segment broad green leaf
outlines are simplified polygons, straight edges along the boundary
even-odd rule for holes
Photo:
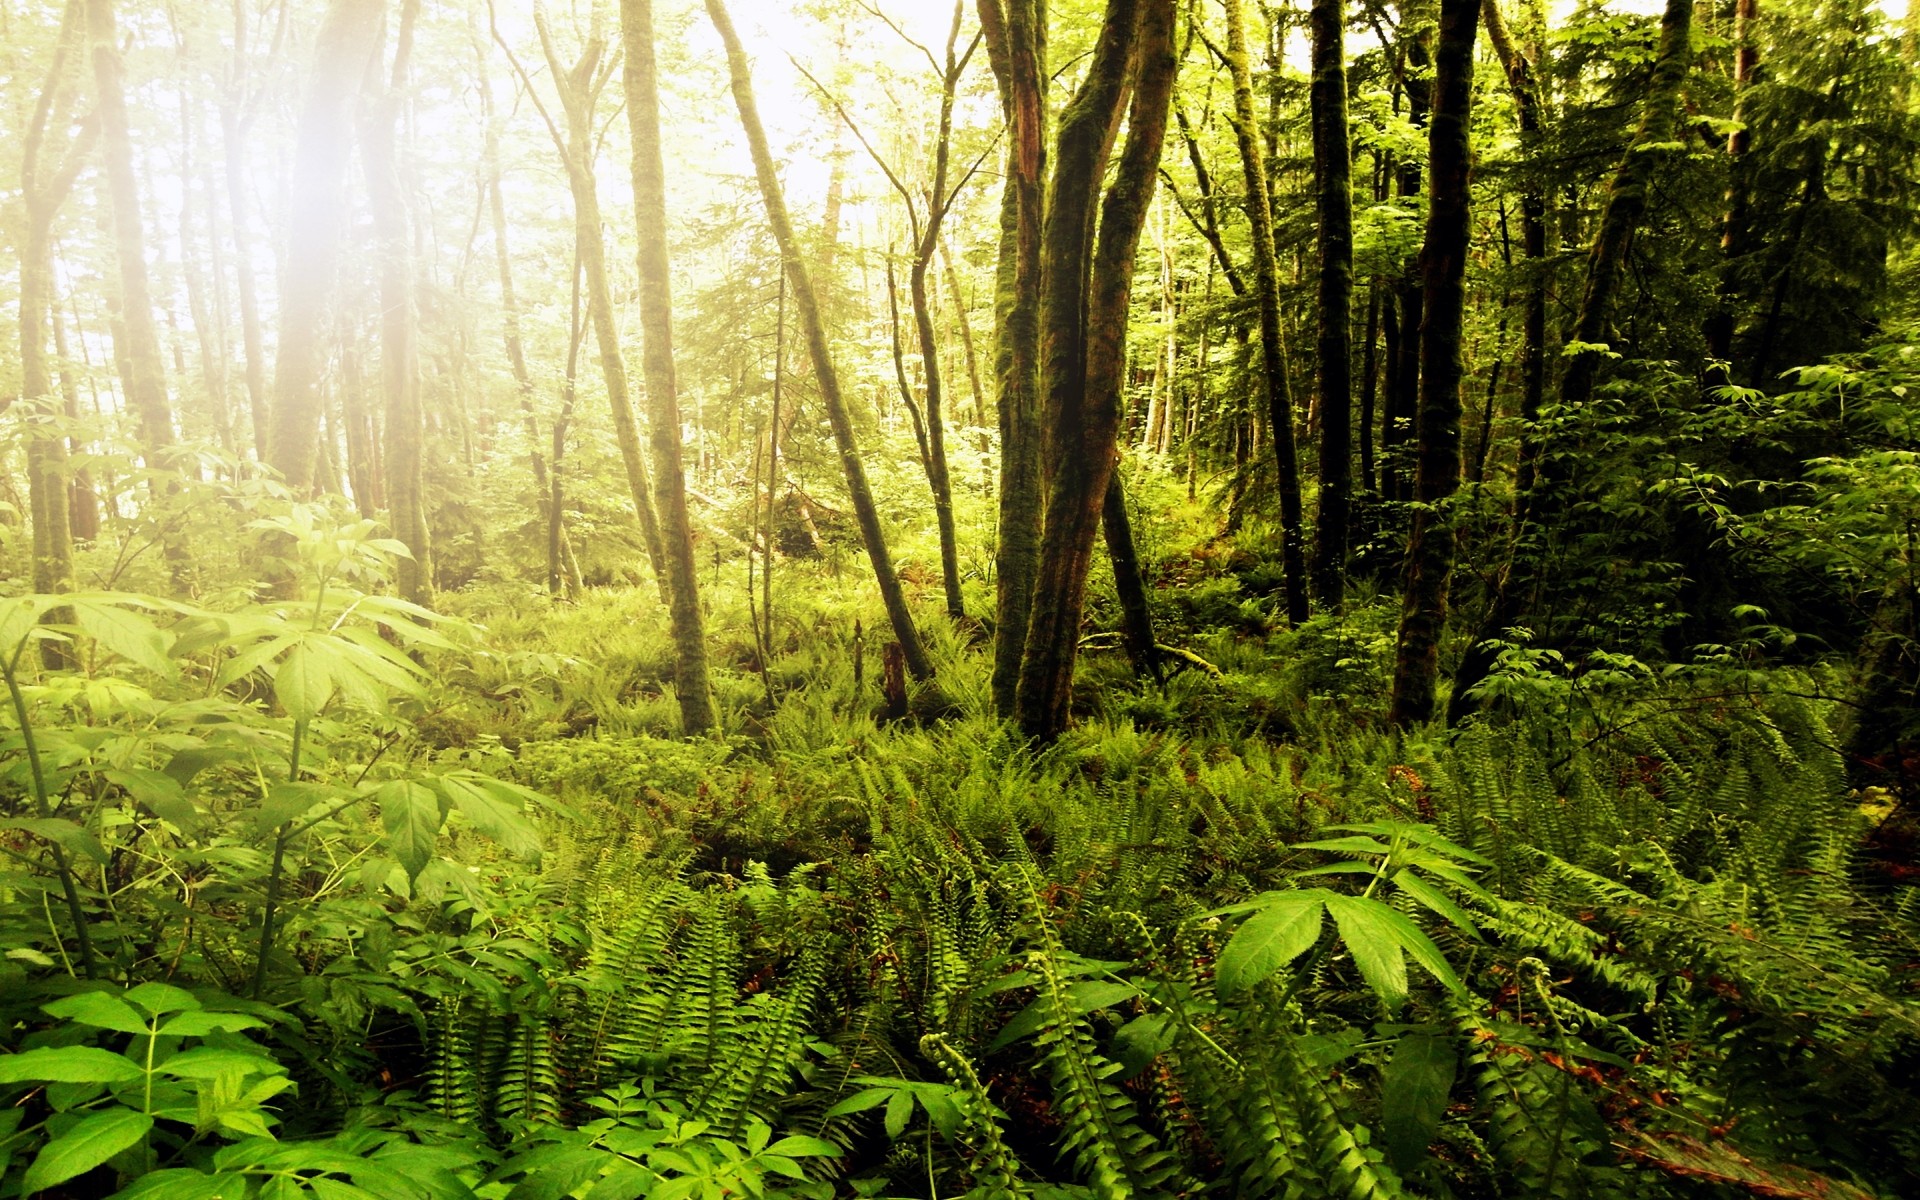
[[[249,1179],[243,1175],[206,1174],[192,1169],[172,1168],[146,1174],[115,1195],[114,1200],[243,1200],[249,1193]],[[264,1189],[261,1194],[264,1198],[268,1194]]]
[[[184,829],[199,825],[200,813],[188,797],[181,782],[168,774],[148,769],[129,768],[108,770],[104,774],[107,780],[122,788],[131,798],[165,821]]]
[[[203,1011],[182,1012],[169,1018],[160,1026],[158,1033],[163,1036],[203,1037],[215,1031],[232,1032],[265,1027],[266,1022],[243,1013]]]
[[[81,1024],[122,1033],[144,1034],[150,1031],[146,1019],[117,995],[96,991],[71,995],[41,1006],[43,1011],[53,1016],[75,1021]]]
[[[1365,898],[1330,893],[1326,898],[1327,909],[1334,918],[1343,943],[1351,954],[1363,977],[1389,1008],[1396,1008],[1405,1001],[1408,988],[1405,962],[1399,938],[1387,919],[1389,915],[1396,916],[1385,904]]]
[[[788,1157],[839,1157],[843,1151],[834,1143],[819,1138],[796,1135],[788,1135],[766,1147],[766,1153]]]
[[[1221,953],[1216,968],[1216,983],[1223,994],[1233,994],[1264,980],[1310,949],[1318,938],[1322,922],[1322,906],[1328,902],[1331,894],[1316,889],[1270,893],[1263,907],[1241,925]]]
[[[444,800],[435,790],[410,780],[394,780],[378,788],[377,796],[389,850],[405,869],[410,886],[432,858],[434,846],[445,816]]]
[[[1385,855],[1390,852],[1389,846],[1371,838],[1356,836],[1296,843],[1292,849],[1309,849],[1352,854],[1370,854]]]
[[[304,815],[317,806],[342,799],[346,794],[343,789],[325,784],[300,782],[276,784],[270,788],[266,799],[256,815],[257,828],[263,831],[275,828]]]
[[[209,1046],[200,1046],[173,1056],[155,1067],[158,1072],[174,1077],[192,1079],[238,1078],[247,1075],[277,1075],[285,1070],[280,1064],[262,1054]]]
[[[1426,907],[1470,934],[1478,938],[1478,928],[1471,915],[1436,888],[1409,870],[1401,870],[1392,878],[1395,885]]]
[[[72,1046],[53,1048],[39,1048],[8,1055],[0,1055],[0,1083],[41,1082],[96,1083],[121,1082],[141,1078],[145,1075],[138,1065],[123,1056],[95,1047]]]
[[[536,830],[523,814],[517,790],[501,785],[496,781],[474,772],[454,772],[440,777],[438,781],[446,797],[481,833],[498,842],[512,854],[531,855],[540,852],[540,843]]]
[[[70,853],[91,859],[103,865],[109,862],[109,854],[93,834],[75,822],[61,818],[18,818],[0,821],[0,829],[12,828],[24,830],[59,846]]]
[[[897,1091],[889,1098],[884,1115],[883,1125],[888,1138],[896,1141],[903,1135],[910,1120],[913,1108],[913,1094],[904,1088]]]
[[[199,1001],[190,993],[182,989],[158,982],[146,982],[129,989],[125,994],[125,1000],[154,1015],[177,1012],[198,1010],[202,1007]]]
[[[10,661],[22,641],[35,631],[42,615],[61,601],[59,597],[36,594],[0,601],[0,662]]]
[[[116,1108],[89,1115],[62,1135],[44,1146],[21,1180],[22,1191],[30,1193],[50,1188],[100,1166],[115,1155],[139,1142],[154,1125],[154,1117],[127,1109]]]
[[[317,637],[305,637],[293,644],[280,661],[274,673],[275,694],[289,717],[296,721],[310,721],[323,710],[335,691],[334,673],[336,652]]]
[[[1457,1053],[1447,1038],[1424,1035],[1411,1035],[1400,1039],[1383,1075],[1381,1091],[1382,1139],[1393,1165],[1403,1173],[1413,1171],[1426,1157],[1427,1149],[1439,1127],[1457,1068]]]
[[[826,1116],[847,1115],[869,1110],[886,1102],[897,1089],[888,1087],[868,1087],[838,1102],[829,1109]]]
[[[84,599],[76,597],[72,605],[75,622],[81,630],[110,652],[156,674],[171,677],[176,666],[166,654],[168,642],[166,635],[143,615],[123,606],[98,599]]]
[[[1065,989],[1066,1006],[1073,1016],[1079,1016],[1120,1003],[1139,994],[1139,990],[1131,985],[1113,981],[1094,980],[1076,982]],[[1051,1017],[1051,1005],[1042,997],[1034,1000],[1011,1019],[989,1047],[990,1052],[1030,1036],[1046,1027]]]

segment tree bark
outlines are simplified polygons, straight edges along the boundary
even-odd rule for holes
[[[1421,260],[1424,320],[1420,333],[1421,382],[1414,512],[1406,559],[1403,608],[1399,632],[1390,720],[1401,727],[1428,720],[1433,713],[1440,636],[1444,628],[1455,547],[1450,502],[1460,482],[1461,341],[1465,294],[1464,279],[1470,232],[1470,125],[1474,42],[1480,19],[1481,0],[1442,0],[1436,45],[1433,102],[1429,125],[1429,210]]]
[[[916,680],[930,681],[935,671],[916,627],[884,537],[880,517],[867,480],[851,418],[832,357],[816,291],[789,214],[753,93],[750,65],[722,0],[706,0],[707,11],[726,49],[732,91],[755,166],[756,176],[770,225],[781,250],[785,270],[805,335],[817,384],[832,427],[850,497],[893,632],[902,649],[906,668]]]
[[[1269,408],[1272,446],[1279,474],[1283,566],[1288,620],[1293,626],[1306,622],[1309,612],[1300,476],[1281,328],[1279,284],[1266,161],[1252,90],[1242,0],[1224,0],[1228,34],[1227,59],[1232,76],[1236,119],[1234,125],[1246,186],[1246,206],[1251,223],[1264,383]]]
[[[297,130],[280,309],[279,332],[267,460],[297,492],[312,489],[320,433],[325,337],[332,324],[327,315],[338,257],[352,131],[351,103],[377,50],[387,0],[332,0],[316,41],[314,64]],[[240,262],[243,277],[249,264]]]
[[[1707,357],[1720,365],[1709,365],[1708,386],[1723,386],[1732,382],[1731,364],[1735,326],[1734,308],[1739,290],[1738,270],[1742,261],[1751,251],[1751,171],[1747,158],[1753,136],[1747,125],[1749,93],[1759,70],[1759,50],[1755,27],[1759,19],[1759,0],[1736,0],[1733,39],[1735,44],[1733,129],[1727,140],[1729,180],[1722,223],[1721,264],[1715,307],[1705,325]]]
[[[665,170],[662,154],[652,0],[621,0],[622,34],[625,50],[625,84],[632,152],[632,172],[637,230],[643,375],[649,402],[653,472],[670,595],[669,607],[676,652],[676,690],[684,734],[697,736],[711,728],[715,722],[682,461],[681,426],[672,338],[671,268],[668,249]]]
[[[137,420],[141,444],[151,468],[165,468],[167,453],[176,440],[146,258],[147,251],[124,84],[124,65],[118,42],[114,0],[86,0],[96,103],[118,269],[129,388],[128,402]]]
[[[1415,434],[1420,386],[1420,329],[1423,323],[1424,287],[1415,263],[1410,263],[1396,286],[1398,343],[1395,360],[1389,374],[1382,442],[1386,483],[1383,489],[1390,500],[1405,501],[1412,498],[1405,448]],[[1405,84],[1409,118],[1416,129],[1428,124],[1432,83],[1423,73],[1430,64],[1429,30],[1414,30],[1403,48],[1406,61]],[[1401,199],[1415,202],[1421,191],[1423,171],[1418,160],[1398,163],[1396,188]]]
[[[1103,503],[1102,526],[1115,581],[1116,595],[1121,607],[1123,641],[1136,674],[1161,682],[1161,665],[1146,585],[1135,541],[1120,471],[1116,468],[1111,474]]]
[[[1028,633],[1041,542],[1044,505],[1040,436],[1040,326],[1047,159],[1047,22],[1039,0],[979,0],[978,9],[990,61],[999,83],[1008,130],[1007,172],[1001,207],[1001,240],[996,289],[996,339],[995,372],[1001,450],[992,689],[996,711],[1003,717],[1015,716],[1019,673]]]
[[[1537,439],[1533,431],[1545,393],[1548,284],[1546,264],[1547,238],[1545,195],[1530,174],[1520,199],[1523,253],[1527,271],[1521,366],[1522,395],[1520,409],[1522,428],[1516,472],[1516,497],[1524,498],[1532,488],[1536,469]],[[1522,149],[1530,158],[1541,150],[1540,100],[1534,65],[1513,41],[1496,0],[1484,0],[1483,18],[1490,42],[1506,74],[1515,105]]]
[[[1587,406],[1594,391],[1615,283],[1647,207],[1647,192],[1655,169],[1673,149],[1680,101],[1691,63],[1692,0],[1668,0],[1663,14],[1656,58],[1638,128],[1612,179],[1589,256],[1582,299],[1572,337],[1580,346],[1564,370],[1557,401],[1568,412]],[[1478,703],[1470,694],[1492,669],[1499,653],[1492,640],[1517,623],[1539,581],[1547,550],[1543,543],[1571,477],[1564,461],[1548,459],[1542,446],[1542,466],[1528,502],[1527,523],[1533,531],[1520,533],[1487,617],[1455,676],[1448,714],[1449,723],[1457,723],[1474,712]]]
[[[1033,611],[1017,694],[1019,721],[1028,735],[1050,740],[1067,726],[1087,574],[1115,462],[1126,356],[1126,337],[1135,254],[1154,190],[1176,65],[1172,36],[1176,0],[1110,0],[1086,79],[1061,119],[1053,191],[1056,202],[1048,221],[1043,341],[1053,462]],[[1138,61],[1126,142],[1104,201],[1090,267],[1085,266],[1093,215],[1063,198],[1095,195],[1121,102],[1129,58]]]
[[[420,0],[402,0],[392,71],[382,90],[377,72],[370,73],[367,102],[361,118],[361,149],[378,252],[382,381],[385,398],[385,486],[390,526],[412,554],[399,562],[398,587],[403,598],[421,605],[430,603],[433,583],[423,475],[425,432],[417,347],[414,274],[407,202],[402,184],[396,127],[405,90]]]
[[[1310,11],[1312,74],[1310,97],[1317,202],[1319,255],[1317,357],[1320,426],[1319,493],[1313,573],[1316,593],[1326,608],[1338,609],[1343,602],[1352,490],[1351,312],[1353,279],[1351,180],[1344,60],[1344,0],[1314,0]]]

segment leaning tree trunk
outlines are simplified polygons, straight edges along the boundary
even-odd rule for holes
[[[1045,213],[1046,131],[1046,21],[1041,0],[979,0],[978,9],[990,62],[999,82],[1008,131],[1007,175],[1001,205],[1001,241],[996,287],[996,382],[1001,443],[992,692],[996,710],[1003,718],[1015,716],[1018,678],[1028,630],[1041,541],[1044,504],[1040,442],[1040,304]]]
[[[1455,546],[1450,501],[1460,480],[1461,354],[1465,268],[1470,236],[1470,128],[1473,54],[1481,0],[1442,0],[1436,45],[1433,102],[1429,124],[1429,203],[1425,239],[1421,254],[1424,321],[1420,332],[1421,384],[1417,426],[1416,501],[1406,559],[1404,599],[1396,659],[1390,721],[1403,727],[1431,718],[1438,672],[1439,639],[1444,627]]]
[[[1537,459],[1537,438],[1533,430],[1544,396],[1546,372],[1545,347],[1547,333],[1546,198],[1538,183],[1530,175],[1521,198],[1522,242],[1527,274],[1523,324],[1521,421],[1522,432],[1516,476],[1516,495],[1521,498],[1517,509],[1524,514],[1525,500],[1533,485]],[[1489,39],[1510,83],[1523,150],[1531,157],[1541,150],[1540,98],[1533,65],[1512,40],[1496,0],[1484,0],[1483,18]]]
[[[920,637],[886,543],[879,513],[867,480],[851,418],[831,354],[815,288],[791,220],[753,93],[750,66],[723,0],[706,0],[707,11],[726,48],[732,91],[755,166],[756,176],[769,222],[780,249],[806,339],[815,377],[835,438],[850,497],[893,633],[903,652],[907,670],[916,680],[930,680],[935,671]]]
[[[1304,622],[1309,614],[1300,477],[1281,329],[1278,273],[1266,160],[1253,96],[1242,0],[1225,0],[1228,37],[1227,56],[1233,79],[1235,115],[1234,127],[1246,185],[1246,206],[1251,223],[1264,381],[1270,414],[1271,441],[1279,474],[1283,567],[1288,618],[1294,626]]]
[[[1313,0],[1310,17],[1313,72],[1310,95],[1319,249],[1317,360],[1320,422],[1319,493],[1313,573],[1316,594],[1328,609],[1336,609],[1343,603],[1351,508],[1352,475],[1351,318],[1353,263],[1351,180],[1344,60],[1345,0]]]
[[[1658,49],[1639,125],[1612,179],[1588,259],[1585,285],[1571,340],[1581,344],[1563,372],[1558,399],[1563,411],[1584,409],[1593,396],[1614,288],[1647,207],[1649,188],[1655,171],[1680,144],[1675,139],[1681,97],[1691,63],[1692,0],[1668,0],[1662,19]],[[1448,719],[1456,724],[1478,708],[1471,693],[1492,669],[1499,652],[1493,640],[1518,623],[1540,579],[1547,552],[1545,541],[1572,480],[1564,460],[1550,458],[1542,447],[1540,472],[1528,504],[1528,530],[1521,531],[1488,615],[1454,679]]]
[[[1122,638],[1136,675],[1151,677],[1157,684],[1162,678],[1161,661],[1150,608],[1148,592],[1133,532],[1120,470],[1112,471],[1103,504],[1102,527],[1114,576],[1116,596],[1122,611]]]
[[[96,104],[118,270],[129,389],[128,401],[137,421],[140,440],[150,467],[164,467],[166,454],[176,441],[146,259],[147,252],[125,92],[124,65],[118,41],[114,0],[86,0]]]
[[[672,338],[671,268],[668,249],[665,172],[662,154],[652,0],[621,0],[622,34],[625,51],[625,84],[632,152],[632,171],[637,228],[643,377],[648,393],[655,488],[670,596],[669,607],[676,652],[676,688],[684,734],[701,734],[714,725],[714,715],[681,452],[681,426]]]
[[[1028,735],[1048,740],[1066,729],[1087,577],[1114,466],[1121,420],[1128,320],[1135,255],[1155,185],[1176,66],[1173,38],[1175,0],[1111,0],[1085,81],[1061,119],[1054,183],[1055,211],[1048,216],[1044,340],[1052,467],[1033,610],[1017,695],[1019,721]],[[1092,215],[1075,216],[1061,198],[1078,196],[1074,186],[1085,179],[1089,203],[1095,194],[1120,108],[1129,58],[1138,62],[1125,146],[1102,205],[1092,263],[1085,265]],[[1087,280],[1077,313],[1063,311],[1062,302],[1074,294],[1060,278],[1071,273]]]
[[[384,88],[370,94],[361,122],[361,149],[379,261],[381,372],[385,401],[385,488],[391,528],[411,554],[399,562],[398,583],[401,596],[415,604],[428,604],[432,591],[431,553],[424,494],[423,468],[425,432],[416,336],[416,310],[408,208],[401,178],[397,131],[420,0],[403,0],[391,75]],[[369,80],[375,90],[380,86],[376,75]]]
[[[313,484],[323,402],[321,387],[327,331],[333,327],[327,315],[337,262],[351,141],[350,106],[376,48],[387,0],[332,0],[316,41],[314,65],[297,130],[280,302],[279,332],[267,459],[296,491],[309,490]],[[239,263],[243,276],[250,264]]]

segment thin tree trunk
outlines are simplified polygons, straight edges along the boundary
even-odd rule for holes
[[[571,303],[569,313],[569,341],[562,386],[561,408],[552,428],[551,490],[547,508],[548,589],[550,595],[559,595],[562,589],[563,565],[571,573],[567,580],[573,595],[580,595],[585,588],[576,566],[568,566],[564,517],[564,475],[566,440],[572,417],[577,393],[578,359],[585,332],[581,316],[582,292],[582,270],[577,243],[571,271]]]
[[[1378,379],[1379,337],[1381,309],[1378,283],[1371,283],[1368,288],[1367,318],[1362,350],[1362,372],[1359,426],[1360,441],[1359,452],[1362,489],[1371,494],[1377,494],[1378,486],[1376,471],[1374,422],[1376,410],[1376,388]]]
[[[833,430],[850,497],[889,620],[905,658],[906,668],[917,680],[931,680],[934,670],[916,627],[884,537],[880,517],[869,486],[849,412],[831,352],[814,285],[791,221],[753,94],[749,63],[722,0],[706,0],[707,11],[726,48],[732,91],[755,165],[756,175],[769,222],[781,250],[784,265],[805,334],[817,384]]]
[[[1122,614],[1123,641],[1136,674],[1150,677],[1157,683],[1162,680],[1161,666],[1147,589],[1134,538],[1120,471],[1116,468],[1111,474],[1103,504],[1102,525]]]
[[[96,103],[118,269],[129,388],[128,401],[138,423],[140,440],[150,467],[165,467],[167,453],[176,440],[146,258],[147,251],[125,94],[124,65],[119,45],[114,0],[86,0]]]
[[[1438,672],[1439,639],[1444,629],[1455,547],[1450,502],[1460,481],[1461,341],[1465,294],[1464,280],[1470,233],[1470,126],[1474,42],[1480,19],[1481,0],[1442,0],[1436,44],[1432,110],[1429,125],[1429,203],[1425,239],[1421,254],[1424,320],[1420,336],[1421,380],[1414,510],[1406,560],[1404,600],[1398,640],[1390,721],[1399,726],[1415,725],[1432,717]]]
[[[1755,28],[1759,19],[1759,0],[1736,0],[1733,39],[1735,44],[1733,129],[1727,141],[1729,180],[1722,223],[1721,253],[1722,259],[1715,307],[1705,325],[1708,358],[1713,361],[1708,374],[1708,386],[1723,386],[1732,382],[1731,364],[1735,326],[1734,308],[1739,290],[1738,272],[1742,260],[1751,252],[1751,172],[1747,157],[1751,147],[1752,132],[1747,126],[1749,92],[1756,79],[1759,63],[1759,48]]]
[[[1674,147],[1680,100],[1691,63],[1692,0],[1668,0],[1663,14],[1656,58],[1639,126],[1612,179],[1589,256],[1583,295],[1572,337],[1580,346],[1563,372],[1558,400],[1568,412],[1583,408],[1592,400],[1615,284],[1647,208],[1647,196],[1653,173]],[[1518,622],[1539,579],[1547,550],[1542,543],[1571,480],[1564,464],[1541,470],[1528,505],[1528,522],[1536,532],[1515,536],[1514,549],[1487,617],[1455,676],[1448,717],[1455,724],[1478,708],[1471,693],[1492,669],[1499,650],[1492,641]]]
[[[1315,591],[1326,608],[1338,609],[1343,601],[1352,491],[1351,398],[1351,313],[1353,278],[1351,179],[1344,60],[1345,0],[1313,0],[1310,14],[1313,73],[1310,94],[1318,220],[1319,253],[1317,358],[1320,429],[1320,473],[1314,565]]]
[[[91,542],[100,535],[99,499],[90,469],[83,466],[72,470],[68,487],[70,536],[80,541]],[[72,367],[64,321],[57,303],[50,307],[51,322],[58,365],[58,376],[65,414],[69,422],[77,422],[81,416],[78,382]],[[78,437],[69,439],[68,450],[76,453],[84,447]]]
[[[1019,721],[1028,735],[1049,740],[1067,727],[1086,580],[1116,458],[1132,279],[1137,248],[1154,191],[1177,61],[1174,51],[1175,0],[1111,0],[1085,81],[1061,118],[1054,182],[1055,210],[1049,214],[1044,339],[1049,420],[1055,457],[1048,496],[1035,600],[1017,694]],[[1120,111],[1128,60],[1137,62],[1126,142],[1100,209],[1097,242],[1086,265],[1092,214],[1061,201],[1083,183],[1092,201]],[[1083,290],[1062,285],[1069,271],[1087,279]],[[1070,298],[1078,311],[1064,311]]]
[[[973,405],[973,424],[984,428],[986,419],[985,398],[974,336],[964,294],[951,254],[944,240],[940,244],[940,254],[945,275],[954,304],[956,325],[960,334]]]
[[[1545,392],[1548,293],[1546,204],[1545,195],[1530,178],[1521,197],[1522,246],[1527,272],[1521,368],[1521,434],[1516,472],[1517,512],[1523,510],[1536,473],[1537,439],[1534,430]],[[1513,42],[1496,0],[1484,0],[1483,18],[1491,44],[1506,73],[1514,100],[1523,151],[1531,156],[1539,153],[1541,138],[1540,100],[1534,66]]]
[[[1424,288],[1416,263],[1410,261],[1397,287],[1399,344],[1386,399],[1386,420],[1382,435],[1389,483],[1385,489],[1390,499],[1401,501],[1412,499],[1406,448],[1416,432],[1421,356],[1419,332],[1423,323]],[[1404,74],[1410,121],[1417,129],[1427,125],[1432,82],[1424,73],[1430,64],[1429,29],[1414,30],[1404,49],[1409,70]],[[1397,164],[1397,191],[1403,200],[1416,200],[1422,188],[1422,166],[1416,158]]]
[[[632,152],[632,171],[637,229],[643,376],[649,400],[653,471],[670,594],[669,608],[676,653],[676,690],[684,734],[697,736],[711,728],[715,722],[682,459],[682,435],[672,337],[671,267],[668,249],[665,171],[662,154],[652,0],[621,0],[622,36],[625,49],[625,84]]]
[[[979,0],[978,10],[991,64],[998,79],[1008,130],[1007,172],[1001,207],[1001,240],[995,299],[997,332],[995,369],[1001,450],[992,689],[996,711],[1003,717],[1015,716],[1018,680],[1028,632],[1041,544],[1044,500],[1040,426],[1041,298],[1047,162],[1047,21],[1039,0]]]
[[[297,130],[280,309],[279,332],[267,459],[296,491],[312,490],[322,407],[321,385],[327,315],[339,250],[352,131],[351,102],[378,48],[387,0],[332,0],[316,41],[314,64]],[[243,257],[240,274],[245,278],[249,264]]]
[[[1296,626],[1306,621],[1309,613],[1300,472],[1295,444],[1293,415],[1281,328],[1278,273],[1266,163],[1254,102],[1242,0],[1224,0],[1228,34],[1227,58],[1232,75],[1236,118],[1234,124],[1247,190],[1246,205],[1251,225],[1262,356],[1274,456],[1279,474],[1283,564],[1288,620]]]
[[[417,347],[413,265],[408,214],[397,144],[397,128],[407,77],[420,0],[402,0],[392,71],[381,92],[377,74],[370,74],[368,103],[361,120],[361,150],[378,253],[382,378],[386,404],[386,489],[391,527],[412,554],[399,563],[398,582],[402,597],[421,605],[430,602],[433,582],[423,476],[425,432]]]

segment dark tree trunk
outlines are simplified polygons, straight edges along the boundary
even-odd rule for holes
[[[1421,261],[1424,321],[1420,333],[1421,384],[1417,431],[1416,501],[1406,558],[1405,589],[1396,660],[1390,720],[1401,727],[1431,718],[1438,673],[1439,638],[1444,629],[1455,545],[1449,502],[1460,481],[1461,355],[1465,268],[1470,236],[1470,125],[1474,42],[1479,23],[1480,0],[1442,0],[1435,52],[1435,71],[1429,133],[1429,207]]]
[[[756,169],[756,176],[769,222],[781,250],[786,273],[805,334],[817,384],[832,427],[850,497],[889,620],[902,651],[905,668],[918,680],[931,680],[934,668],[918,633],[888,549],[831,352],[814,285],[795,234],[753,94],[748,60],[722,0],[706,0],[707,11],[726,49],[732,91]]]
[[[1120,470],[1116,469],[1111,474],[1103,505],[1102,526],[1115,581],[1116,595],[1121,607],[1123,641],[1136,674],[1161,681],[1161,667],[1147,589],[1134,538]]]
[[[1547,304],[1548,300],[1546,198],[1531,174],[1520,198],[1523,255],[1526,261],[1526,285],[1521,366],[1521,434],[1516,472],[1517,511],[1524,511],[1525,498],[1533,486],[1537,456],[1537,440],[1534,430],[1544,396],[1546,373]],[[1534,65],[1513,42],[1496,0],[1485,0],[1482,15],[1492,48],[1503,67],[1513,98],[1523,151],[1531,157],[1540,151],[1541,129],[1540,101]]]
[[[1175,70],[1173,43],[1175,0],[1111,0],[1086,80],[1061,119],[1053,194],[1057,201],[1048,221],[1047,295],[1043,339],[1053,463],[1033,610],[1016,702],[1023,731],[1045,740],[1055,736],[1067,726],[1086,579],[1114,465],[1120,422],[1127,324],[1135,255],[1154,187]],[[1106,150],[1120,109],[1127,61],[1138,58],[1125,146],[1100,211],[1098,239],[1089,269],[1086,260],[1093,215],[1059,199],[1096,196]]]
[[[1751,172],[1747,156],[1751,148],[1751,131],[1746,125],[1749,90],[1755,82],[1759,64],[1759,49],[1755,27],[1759,19],[1758,0],[1736,0],[1733,40],[1735,44],[1733,129],[1727,141],[1729,180],[1722,223],[1722,262],[1715,306],[1705,325],[1710,386],[1723,386],[1733,381],[1731,365],[1736,320],[1734,310],[1738,295],[1740,263],[1751,253]]]
[[[665,172],[662,154],[652,0],[621,0],[622,33],[625,50],[625,83],[632,151],[632,170],[638,237],[637,258],[641,307],[642,367],[649,400],[653,475],[670,592],[670,613],[676,652],[676,689],[684,734],[699,735],[715,724],[682,458],[681,425],[672,337],[671,267],[668,246]]]
[[[1234,124],[1247,191],[1246,205],[1251,225],[1265,392],[1270,414],[1270,432],[1279,477],[1283,563],[1288,619],[1297,626],[1309,616],[1300,475],[1294,437],[1293,416],[1281,329],[1278,274],[1266,161],[1252,90],[1242,0],[1225,0],[1228,35],[1227,57],[1232,74],[1236,117]]]
[[[1310,16],[1313,73],[1310,96],[1317,205],[1319,254],[1317,360],[1320,428],[1319,491],[1313,573],[1316,594],[1327,609],[1338,609],[1343,602],[1351,507],[1352,472],[1351,349],[1352,258],[1351,174],[1344,61],[1344,0],[1313,0]]]

